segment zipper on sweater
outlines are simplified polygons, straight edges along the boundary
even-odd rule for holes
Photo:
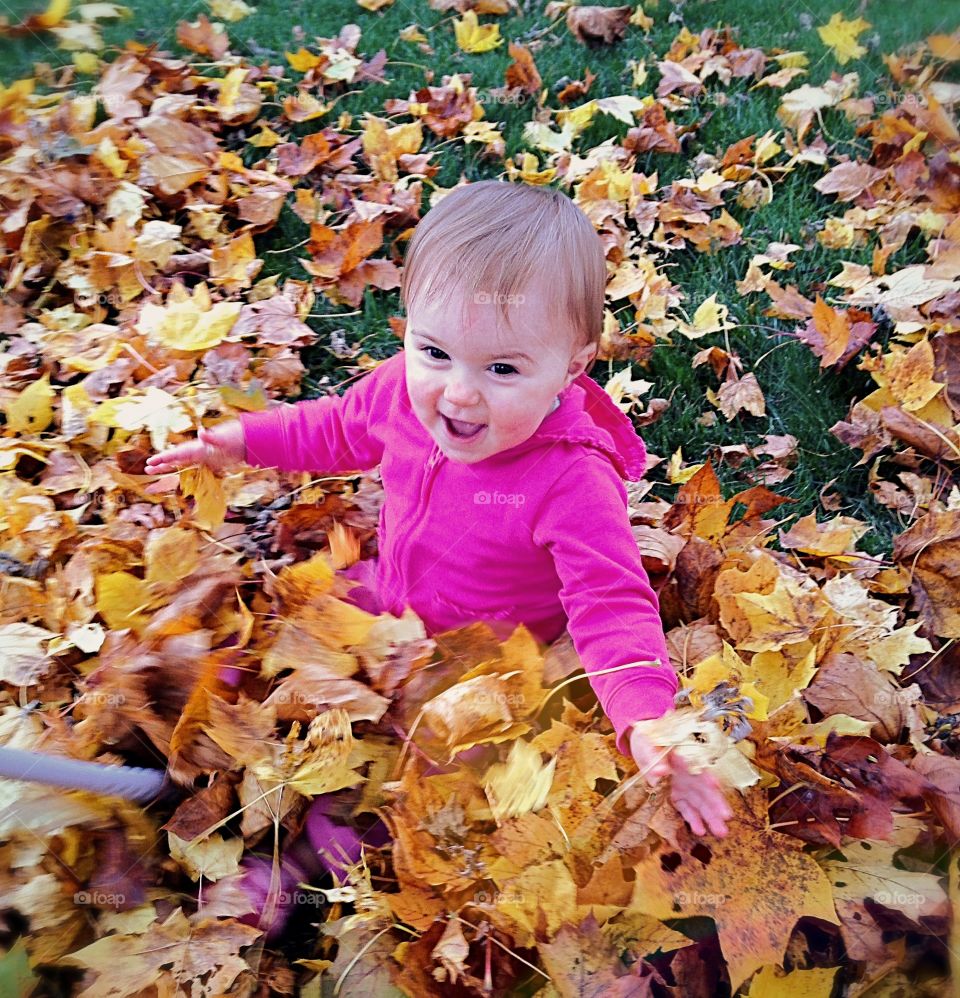
[[[425,504],[429,499],[432,488],[433,482],[436,476],[436,469],[443,455],[439,447],[435,444],[427,463],[422,485],[420,498],[421,504]]]
[[[436,470],[443,456],[439,447],[435,444],[426,465],[420,493],[420,505],[425,508],[432,490],[433,483],[436,477]],[[415,529],[412,524],[407,534],[406,543],[395,550],[394,566],[399,576],[402,571],[403,561],[402,554],[412,541]],[[413,519],[414,524],[420,523],[428,517],[422,513]]]

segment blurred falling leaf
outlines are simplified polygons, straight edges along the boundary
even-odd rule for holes
[[[823,43],[832,50],[837,60],[842,66],[852,59],[858,59],[866,54],[867,49],[856,42],[860,34],[871,26],[869,22],[859,17],[853,20],[846,20],[841,12],[836,12],[831,17],[828,23],[817,28],[818,33]]]
[[[461,19],[454,19],[454,28],[458,47],[464,51],[471,53],[483,53],[498,47],[503,43],[500,33],[499,24],[480,25],[476,13],[471,9],[465,11]]]
[[[544,766],[541,762],[540,753],[529,742],[518,740],[512,744],[506,763],[491,766],[484,779],[484,788],[489,800],[495,820],[499,823],[508,818],[539,810],[546,803],[553,780],[557,759],[553,759]]]

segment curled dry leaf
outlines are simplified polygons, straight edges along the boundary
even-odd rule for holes
[[[569,30],[578,41],[589,46],[613,43],[623,38],[633,10],[628,6],[616,7],[582,6],[574,5],[567,10],[566,21]]]

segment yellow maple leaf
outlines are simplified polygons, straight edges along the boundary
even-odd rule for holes
[[[808,970],[795,970],[788,973],[776,966],[766,965],[754,975],[750,982],[747,998],[779,998],[784,995],[807,996],[812,998],[831,995],[838,968],[815,968]]]
[[[199,841],[185,840],[168,829],[168,839],[170,855],[187,874],[196,882],[201,877],[214,883],[222,877],[239,873],[239,861],[243,851],[244,842],[240,836],[226,840],[217,832]]]
[[[501,45],[503,41],[500,35],[499,25],[495,24],[487,25],[480,25],[475,11],[468,9],[460,20],[454,19],[454,26],[458,47],[462,50],[471,53],[481,53],[489,51]]]
[[[41,378],[35,381],[25,389],[11,402],[4,407],[7,421],[6,428],[16,433],[38,433],[47,428],[53,419],[52,400],[55,394],[50,384],[49,375],[45,373]]]
[[[788,127],[796,130],[798,138],[802,138],[810,126],[814,117],[823,109],[834,105],[838,98],[822,87],[814,87],[808,84],[803,85],[783,95],[777,115]]]
[[[44,13],[38,16],[36,20],[38,27],[45,28],[50,28],[61,23],[70,9],[70,0],[52,0]]]
[[[208,291],[205,284],[201,283],[194,290],[193,297],[180,286],[174,289],[165,305],[148,304],[143,307],[137,321],[137,326],[141,332],[166,346],[177,350],[204,351],[219,344],[235,323],[242,307],[242,302],[224,301],[211,305]]]
[[[254,9],[241,0],[209,0],[210,11],[216,17],[229,22],[239,21],[253,13]]]
[[[107,400],[99,405],[88,417],[90,421],[129,431],[145,429],[150,431],[152,445],[156,451],[164,449],[169,432],[182,432],[194,425],[192,418],[177,398],[153,386],[148,386],[143,396],[130,396]]]
[[[639,89],[647,79],[648,73],[644,60],[631,60],[627,60],[627,67],[631,72],[631,87],[635,89]]]
[[[95,53],[82,51],[73,52],[72,60],[78,72],[87,75],[93,75],[97,73],[99,69],[99,60]]]
[[[677,325],[681,333],[691,339],[696,339],[708,334],[735,327],[736,323],[728,320],[728,307],[716,301],[716,292],[705,300],[695,311],[692,324],[681,322]]]
[[[96,0],[96,2],[88,2],[80,4],[78,10],[81,20],[88,22],[109,19],[128,19],[133,16],[132,11],[127,7],[103,0]]]
[[[838,12],[833,14],[828,23],[817,28],[818,33],[821,39],[833,52],[838,62],[842,65],[853,59],[862,57],[866,52],[866,48],[858,44],[856,40],[861,33],[872,25],[861,17],[850,21],[845,20],[842,13]]]
[[[423,128],[420,121],[405,123],[388,128],[383,120],[374,116],[367,112],[361,139],[363,152],[376,176],[380,179],[395,183],[398,178],[397,161],[401,155],[418,153],[423,141]]]
[[[546,123],[529,121],[525,124],[523,136],[525,143],[545,152],[554,153],[569,151],[572,142],[576,135],[573,124],[569,122],[562,125],[559,133],[552,130]]]
[[[401,40],[413,43],[425,43],[429,40],[422,32],[417,24],[412,24],[401,30],[398,36]]]
[[[325,58],[324,56],[312,53],[302,47],[295,53],[285,52],[285,57],[293,69],[302,73],[306,73],[320,65],[324,62]]]
[[[362,63],[359,59],[342,49],[337,49],[333,51],[325,51],[329,62],[322,68],[322,75],[325,80],[349,82],[353,80],[357,70]]]
[[[929,340],[921,339],[907,351],[895,346],[883,358],[883,368],[873,374],[875,380],[893,396],[904,410],[915,411],[921,409],[940,393],[946,384],[934,380],[935,368],[934,352]]]
[[[249,232],[244,232],[226,243],[214,247],[210,268],[210,278],[213,283],[230,293],[250,286],[253,279],[261,269],[263,261],[257,257],[252,236]]]
[[[542,185],[549,184],[554,178],[556,174],[556,168],[539,169],[539,163],[535,155],[525,151],[521,157],[519,167],[515,164],[512,158],[508,158],[505,163],[510,180],[516,180],[518,176],[523,182],[533,185]]]
[[[933,647],[926,638],[917,636],[915,632],[921,625],[917,623],[892,630],[885,636],[878,638],[868,646],[867,655],[879,668],[892,672],[899,676],[912,655],[918,655],[933,652]]]
[[[312,94],[302,90],[295,95],[288,95],[284,101],[284,113],[291,120],[299,123],[320,117],[328,113],[332,105],[327,105],[320,101]]]
[[[193,518],[197,525],[205,530],[211,531],[215,530],[224,523],[226,508],[226,500],[221,479],[215,473],[203,465],[195,468],[185,468],[180,474],[181,487],[185,495],[194,497],[196,504]]]
[[[517,876],[503,882],[497,898],[496,910],[499,916],[507,918],[516,929],[519,946],[535,945],[534,934],[538,925],[545,924],[547,933],[553,938],[564,925],[575,924],[577,919],[577,886],[567,865],[561,860],[548,860],[525,869]]]
[[[652,18],[644,13],[642,5],[638,3],[637,7],[629,19],[628,23],[642,28],[643,32],[649,32],[654,23]]]
[[[515,690],[508,677],[497,675],[479,675],[460,681],[429,700],[422,708],[424,722],[449,752],[451,760],[455,754],[479,744],[509,741],[529,731],[529,725],[517,719],[523,705],[522,695]]]
[[[682,468],[683,458],[682,447],[679,447],[670,458],[667,467],[668,478],[671,484],[683,484],[690,480],[703,466],[703,463],[690,466],[686,468]]]
[[[272,147],[282,142],[283,140],[280,135],[268,127],[263,121],[257,123],[261,130],[257,135],[247,140],[248,144],[258,147]]]
[[[541,761],[540,751],[528,742],[519,739],[512,746],[506,762],[493,764],[485,775],[484,786],[494,817],[498,824],[508,818],[535,811],[545,805],[552,785],[558,757],[553,758],[544,766]]]
[[[745,713],[746,717],[759,720],[766,720],[769,698],[763,694],[751,680],[753,671],[727,642],[723,642],[721,652],[711,655],[697,663],[692,674],[681,678],[682,686],[686,689],[692,689],[703,695],[709,694],[720,682],[731,682],[736,685],[742,695],[751,699],[753,703],[751,711]]]
[[[556,115],[557,121],[561,128],[568,125],[574,136],[580,135],[591,123],[598,109],[598,102],[594,100],[572,109],[558,111]]]
[[[778,651],[786,645],[807,639],[817,627],[823,614],[823,597],[814,584],[806,588],[790,577],[779,575],[772,593],[739,592],[734,596],[741,613],[746,619],[750,632],[749,638],[740,642],[740,648],[751,651]]]
[[[489,144],[503,139],[503,137],[496,124],[486,121],[475,121],[467,124],[463,131],[463,138],[464,142],[481,142],[485,144]]]
[[[784,68],[806,68],[809,63],[809,57],[804,51],[788,51],[774,56],[778,64]]]
[[[817,234],[817,239],[820,244],[829,249],[848,249],[857,242],[857,233],[853,226],[837,218],[827,218],[823,230]]]
[[[182,226],[159,220],[153,220],[146,223],[134,241],[135,246],[134,255],[139,261],[146,261],[160,267],[165,267],[169,261],[171,256],[184,247],[178,238],[182,233]]]
[[[735,812],[731,820],[731,834],[722,839],[709,838],[710,862],[697,862],[690,854],[692,844],[700,842],[683,831],[668,846],[674,857],[655,852],[632,865],[635,874],[629,912],[641,912],[662,919],[704,916],[713,919],[734,994],[759,967],[783,963],[784,954],[799,918],[809,915],[839,926],[831,884],[818,862],[802,850],[803,843],[768,826],[765,805],[768,794],[763,787],[754,787],[745,794],[727,794],[727,800]],[[797,995],[816,992],[787,991],[784,987],[777,995]],[[677,864],[665,860],[681,856]]]
[[[118,630],[128,628],[139,630],[149,624],[150,616],[142,611],[153,605],[153,597],[148,582],[129,573],[120,571],[97,575],[95,586],[95,594],[97,611],[107,623],[111,630]]]
[[[354,768],[360,760],[354,752],[354,741],[348,712],[339,707],[318,714],[310,723],[304,740],[299,739],[300,723],[294,722],[284,742],[282,754],[273,764],[255,769],[256,775],[285,785],[302,794],[310,796],[326,793],[359,783],[364,779]]]
[[[218,104],[219,108],[232,108],[237,105],[241,94],[241,88],[248,71],[246,67],[236,67],[228,72],[220,82]]]

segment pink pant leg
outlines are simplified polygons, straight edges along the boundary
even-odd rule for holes
[[[345,569],[339,570],[337,574],[343,577],[359,583],[344,597],[344,601],[356,606],[371,614],[378,615],[384,612],[376,587],[378,558],[373,558],[359,561]]]

